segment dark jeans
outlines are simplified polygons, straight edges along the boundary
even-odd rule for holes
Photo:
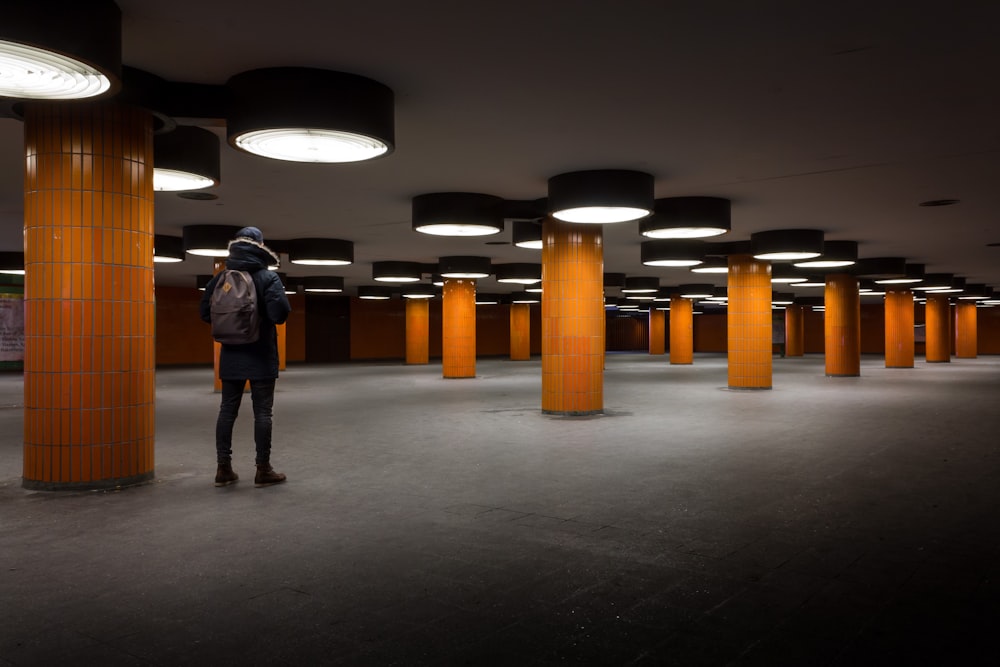
[[[251,395],[254,417],[254,437],[256,449],[256,464],[265,464],[269,462],[271,446],[272,426],[272,412],[275,383],[275,378],[265,380],[250,380]],[[232,456],[232,434],[244,392],[245,381],[223,380],[221,404],[216,427],[216,441],[217,459],[220,463],[230,461]]]

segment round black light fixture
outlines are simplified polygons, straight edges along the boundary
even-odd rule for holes
[[[714,286],[710,284],[681,284],[674,292],[681,297],[691,299],[706,299],[714,295]]]
[[[514,292],[509,295],[510,303],[513,304],[534,304],[542,302],[539,294],[525,291],[523,292]]]
[[[491,259],[487,257],[469,256],[448,256],[439,258],[438,271],[443,278],[458,278],[473,279],[484,278],[492,273]]]
[[[795,300],[795,294],[788,292],[772,292],[771,303],[774,306],[782,306],[793,305]]]
[[[0,253],[0,273],[12,275],[25,275],[24,260],[24,252],[4,251]]]
[[[624,285],[621,289],[622,294],[638,294],[647,293],[652,294],[656,293],[659,288],[659,278],[655,276],[627,276]]]
[[[924,275],[923,281],[918,285],[916,285],[911,289],[925,291],[937,291],[950,289],[955,275],[948,273],[928,273]]]
[[[970,300],[979,301],[988,300],[992,294],[992,289],[988,288],[986,284],[977,284],[967,283],[965,286],[963,291],[958,295],[958,299],[963,300]]]
[[[848,266],[855,264],[858,258],[858,243],[854,241],[824,241],[822,254],[814,258],[796,262],[793,265],[800,268],[836,268]]]
[[[423,265],[418,262],[396,261],[377,261],[372,263],[372,276],[374,280],[381,282],[409,283],[418,282],[422,279]]]
[[[62,100],[91,98],[115,94],[121,86],[121,11],[112,0],[94,0],[90,2],[63,3],[27,2],[6,3],[0,31],[0,96],[21,99],[44,100]]]
[[[344,289],[344,278],[337,276],[307,276],[302,279],[304,291],[310,293],[341,293]]]
[[[706,257],[701,264],[691,267],[690,271],[694,273],[717,274],[728,274],[728,262],[727,258],[721,257]]]
[[[824,236],[822,230],[802,229],[784,229],[758,232],[751,234],[751,252],[756,259],[772,261],[800,261],[820,256],[823,250]]]
[[[537,222],[524,220],[514,220],[512,223],[512,243],[517,247],[528,249],[542,250],[542,233],[541,224]]]
[[[613,287],[621,288],[625,285],[626,277],[625,273],[617,273],[613,272],[609,273],[603,273],[603,284],[604,288]]]
[[[504,301],[505,295],[495,293],[479,292],[477,289],[475,296],[475,305],[496,305],[501,303]]]
[[[358,298],[364,300],[387,300],[391,298],[393,294],[393,287],[382,285],[372,285],[370,286],[358,286],[357,291]]]
[[[243,227],[228,225],[188,225],[183,227],[182,232],[183,245],[185,252],[199,256],[224,257],[228,255],[228,244]]]
[[[731,231],[731,202],[723,198],[694,196],[692,197],[675,197],[655,199],[654,214],[640,221],[639,230],[643,236],[656,239],[679,238],[701,238],[717,236]]]
[[[690,267],[702,264],[707,245],[702,241],[685,239],[656,239],[642,242],[640,250],[641,263],[648,266],[673,267]]]
[[[154,236],[153,259],[154,263],[174,263],[183,261],[185,257],[184,247],[182,238],[173,236],[156,234]]]
[[[378,82],[355,74],[303,67],[277,67],[253,70],[232,76],[226,84],[230,94],[227,134],[228,142],[234,147],[260,156],[287,161],[317,163],[343,163],[367,160],[388,154],[394,149],[394,98],[392,90]]]
[[[918,203],[918,206],[923,207],[939,207],[955,205],[961,202],[959,199],[938,199],[936,200],[930,200]]]
[[[220,181],[220,148],[218,136],[203,128],[192,126],[178,126],[172,131],[154,135],[154,162],[153,187],[155,191],[185,191],[202,189],[218,185]]]
[[[502,198],[486,194],[458,192],[443,192],[414,196],[411,201],[412,229],[417,232],[441,236],[481,236],[495,234],[503,231],[504,226]]]
[[[348,265],[354,263],[354,244],[350,241],[328,238],[299,238],[285,242],[290,263],[302,265],[329,266]]]
[[[599,224],[625,222],[640,219],[652,213],[654,206],[654,179],[649,173],[627,170],[592,170],[564,173],[550,178],[548,182],[548,195],[547,204],[550,215],[565,222]]]
[[[906,263],[905,258],[897,257],[878,257],[876,258],[865,258],[858,260],[851,272],[853,274],[859,277],[870,278],[874,280],[884,280],[905,277],[906,269]]]
[[[802,270],[786,264],[779,264],[772,267],[771,276],[771,284],[792,284],[806,282],[809,276]]]
[[[499,264],[493,265],[493,267],[497,282],[504,283],[513,283],[525,285],[532,285],[540,282],[542,269],[541,264],[533,263],[511,263],[509,264]]]
[[[400,287],[400,293],[403,298],[412,299],[430,299],[438,295],[438,290],[432,284],[422,283],[410,283]]]
[[[876,283],[885,285],[900,284],[905,285],[919,283],[924,280],[925,270],[925,264],[916,264],[904,263],[904,271],[902,275],[893,275],[875,279]]]

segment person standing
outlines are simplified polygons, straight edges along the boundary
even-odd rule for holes
[[[264,244],[262,232],[256,226],[242,228],[229,243],[226,268],[249,272],[255,286],[260,319],[260,335],[256,342],[244,344],[222,344],[219,365],[219,375],[222,386],[221,403],[216,426],[217,471],[214,486],[226,486],[237,482],[239,477],[232,467],[232,434],[246,384],[249,380],[254,418],[254,437],[256,452],[255,486],[261,487],[286,482],[286,475],[274,471],[270,461],[272,433],[272,412],[275,386],[279,365],[276,325],[285,322],[291,309],[279,276],[267,267],[278,264],[279,257]],[[200,303],[201,320],[212,323],[211,305],[212,295],[221,276],[221,271],[207,284]]]

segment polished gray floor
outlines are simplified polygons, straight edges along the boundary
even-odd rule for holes
[[[476,380],[442,380],[439,365],[410,367],[394,364],[292,366],[279,381],[276,399],[274,464],[290,478],[283,487],[253,488],[250,405],[239,418],[236,469],[244,478],[232,488],[214,488],[213,429],[218,397],[211,391],[211,369],[165,369],[157,373],[157,463],[154,483],[115,492],[33,493],[20,488],[21,377],[0,376],[0,665],[153,665],[251,664],[284,665],[1000,665],[1000,436],[1000,357],[886,370],[878,358],[864,359],[861,378],[825,378],[822,358],[776,359],[773,392],[726,391],[725,356],[697,355],[694,366],[670,367],[664,357],[624,354],[608,356],[603,417],[568,419],[540,414],[540,363],[480,360]]]

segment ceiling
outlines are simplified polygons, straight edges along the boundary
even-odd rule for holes
[[[190,201],[168,192],[155,194],[156,233],[178,236],[188,224],[257,225],[267,238],[330,237],[354,241],[356,263],[335,270],[284,265],[289,276],[341,274],[350,288],[371,283],[371,262],[381,260],[435,261],[444,255],[485,255],[497,262],[540,262],[540,253],[510,246],[510,226],[498,236],[457,239],[422,235],[410,229],[410,197],[444,191],[484,192],[515,200],[545,197],[547,177],[571,170],[639,169],[655,176],[656,197],[706,195],[732,199],[732,232],[718,240],[745,240],[754,231],[787,228],[821,228],[829,239],[857,240],[862,257],[896,256],[1000,288],[1000,246],[1000,183],[1000,39],[1000,3],[990,0],[949,3],[911,2],[693,1],[467,0],[332,2],[285,0],[281,3],[117,0],[123,15],[123,63],[171,81],[217,84],[242,71],[269,66],[308,66],[350,72],[379,80],[396,92],[396,151],[368,163],[325,165],[285,163],[241,153],[225,144],[221,123],[178,118],[181,124],[202,124],[222,136],[222,182],[213,201]],[[22,248],[23,125],[12,117],[0,120],[0,251]],[[663,285],[696,281],[687,270],[645,267],[639,261],[638,223],[605,226],[605,271],[659,276]],[[195,285],[195,275],[211,273],[211,259],[190,257],[183,264],[155,266],[158,285]],[[953,207],[920,207],[920,201],[960,199]],[[485,291],[504,291],[490,278],[481,282]]]

